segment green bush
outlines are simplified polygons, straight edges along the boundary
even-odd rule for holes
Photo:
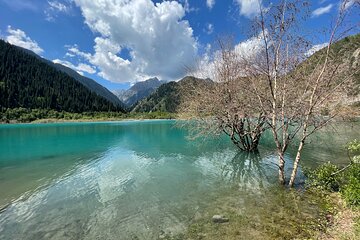
[[[345,178],[346,178],[345,182],[346,182],[341,191],[342,196],[349,205],[360,206],[360,168],[359,164],[355,164],[351,166],[351,167],[347,172],[346,170]]]
[[[323,190],[340,192],[343,198],[347,204],[355,206],[360,206],[360,162],[359,164],[360,156],[360,141],[354,140],[347,145],[347,150],[350,162],[350,164],[344,168],[340,169],[333,164],[329,163],[324,164],[320,166],[316,169],[307,173],[309,186],[321,189]]]
[[[355,139],[349,143],[347,147],[348,153],[349,158],[352,163],[359,164],[360,162],[360,141]]]
[[[341,190],[341,193],[343,197],[348,204],[356,206],[360,206],[360,141],[356,140],[350,142],[347,147],[348,153],[349,159],[350,157],[351,166],[346,171],[344,175],[344,182],[345,182],[344,186]]]
[[[308,184],[312,187],[314,187],[329,191],[338,191],[340,190],[341,180],[341,176],[338,174],[333,175],[339,170],[337,166],[329,162],[320,166],[313,171],[308,172],[307,174],[308,180]]]

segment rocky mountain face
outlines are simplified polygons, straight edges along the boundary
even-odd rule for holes
[[[172,113],[177,112],[181,99],[183,90],[187,89],[187,85],[195,86],[200,83],[212,83],[211,79],[201,79],[189,76],[187,76],[177,82],[169,82],[160,86],[157,90],[148,97],[142,100],[137,104],[134,107],[132,111],[137,112],[153,112],[157,111],[166,112],[170,112]]]
[[[166,82],[155,77],[156,78],[151,78],[145,81],[135,83],[130,89],[126,90],[114,90],[113,93],[114,94],[129,108],[130,108],[135,104],[141,100],[147,97],[151,94],[159,87]]]

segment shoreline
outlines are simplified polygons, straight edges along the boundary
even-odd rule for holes
[[[0,124],[7,124],[30,123],[47,123],[70,122],[88,122],[111,121],[136,120],[159,119],[173,119],[178,118],[178,114],[174,113],[157,111],[151,112],[83,112],[76,113],[72,112],[57,111],[50,109],[38,109],[16,108],[11,109],[2,109],[0,112]]]
[[[141,121],[170,120],[180,120],[180,118],[119,118],[99,119],[96,118],[92,119],[39,119],[29,122],[22,122],[14,120],[13,121],[5,122],[0,122],[0,125],[22,124],[42,124],[61,123],[88,123],[95,122],[93,123],[100,122],[114,122],[135,121]]]
[[[77,123],[98,122],[112,122],[133,121],[139,121],[160,120],[187,120],[189,119],[178,117],[180,116],[176,115],[169,118],[136,118],[91,118],[69,119],[63,119],[49,118],[37,119],[33,121],[27,122],[23,122],[16,120],[11,120],[7,122],[1,121],[0,120],[0,125],[17,124],[38,124],[59,123]],[[360,122],[360,116],[354,116],[349,119],[335,119],[332,121],[333,123],[346,122],[352,123],[356,122]]]
[[[49,119],[41,119],[30,122],[24,124],[38,124],[57,123],[82,123],[101,122],[115,122],[134,121],[148,121],[152,120],[156,121],[161,120],[176,120],[173,118],[153,119],[149,118],[123,118],[121,119],[89,119],[69,120]],[[22,124],[20,123],[14,123],[17,124]]]

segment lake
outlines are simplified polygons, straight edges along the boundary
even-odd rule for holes
[[[265,135],[262,140],[259,154],[250,154],[238,153],[237,149],[225,138],[189,140],[185,129],[178,128],[173,120],[155,120],[153,121],[134,121],[87,123],[21,124],[0,125],[0,205],[3,209],[0,215],[0,239],[155,239],[164,233],[176,235],[186,230],[187,226],[203,211],[220,198],[237,193],[237,197],[246,210],[248,202],[260,192],[277,185],[276,153],[270,143],[271,136]],[[336,128],[330,127],[313,136],[310,143],[305,148],[302,165],[311,168],[328,161],[343,164],[348,162],[344,148],[345,142],[359,136],[360,124],[337,124]],[[301,185],[305,179],[300,171],[296,182]],[[287,156],[288,162],[293,156],[293,150]]]

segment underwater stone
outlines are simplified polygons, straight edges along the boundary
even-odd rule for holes
[[[222,223],[229,222],[229,219],[227,218],[222,215],[215,215],[212,217],[212,221],[215,223]]]

